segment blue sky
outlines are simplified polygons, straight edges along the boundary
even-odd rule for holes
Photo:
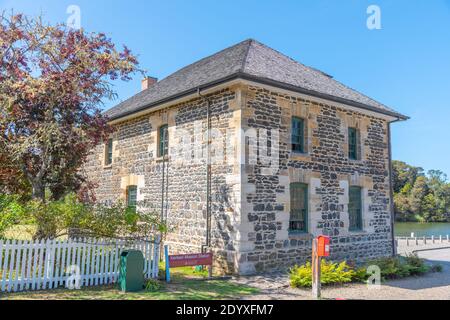
[[[182,67],[210,54],[248,38],[256,39],[307,65],[312,66],[332,75],[338,80],[411,117],[410,121],[393,124],[393,158],[427,169],[440,169],[450,175],[450,36],[450,0],[417,1],[361,0],[270,1],[266,0],[214,1],[209,0],[183,1],[159,1],[137,0],[120,1],[102,0],[0,0],[0,10],[11,9],[33,15],[44,13],[46,19],[52,22],[65,22],[69,15],[65,12],[68,6],[74,4],[80,6],[82,27],[89,31],[99,31],[107,33],[118,45],[125,44],[139,55],[141,65],[150,75],[162,78]],[[370,30],[366,27],[367,7],[374,4],[381,8],[382,30]],[[118,100],[126,99],[140,89],[140,76],[127,83],[117,83]],[[107,102],[107,107],[113,106],[116,102]]]

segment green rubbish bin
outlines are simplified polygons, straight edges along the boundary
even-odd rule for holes
[[[120,260],[119,287],[122,292],[134,292],[141,291],[144,287],[144,258],[142,252],[137,250],[126,250],[121,253]]]

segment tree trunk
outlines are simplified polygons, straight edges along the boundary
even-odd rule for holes
[[[37,180],[33,180],[32,183],[32,199],[40,201],[45,202],[45,188],[42,182],[42,181]],[[44,226],[45,222],[40,222],[38,221],[37,225],[37,229],[35,235],[33,236],[33,240],[40,240],[47,239],[48,235],[44,228]]]
[[[45,188],[42,182],[43,181],[33,181],[32,184],[32,199],[37,200],[45,201]]]

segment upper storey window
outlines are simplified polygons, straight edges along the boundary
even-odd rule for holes
[[[105,165],[108,166],[112,164],[113,160],[113,139],[108,139],[108,140],[105,146]]]
[[[296,117],[292,117],[292,134],[291,138],[292,144],[292,151],[296,153],[305,153],[305,120],[301,118]]]
[[[348,155],[350,160],[359,160],[359,142],[358,144],[359,138],[359,133],[358,129],[349,127],[348,132],[348,145],[349,155]]]
[[[163,157],[168,155],[169,141],[168,125],[164,125],[159,128],[159,140],[158,155],[159,157]]]

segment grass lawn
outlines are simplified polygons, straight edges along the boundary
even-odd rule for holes
[[[172,282],[168,284],[161,281],[162,288],[156,292],[150,292],[145,290],[135,293],[123,293],[118,290],[116,286],[86,287],[79,290],[73,290],[61,289],[45,291],[24,292],[5,294],[0,294],[0,300],[181,300],[185,299],[190,300],[207,300],[238,299],[243,296],[257,294],[260,290],[247,286],[239,285],[227,280],[204,280],[205,273],[194,272],[191,267],[174,269],[172,273]]]
[[[36,226],[32,225],[15,225],[6,231],[5,236],[6,239],[25,240],[32,240],[32,236],[35,232],[36,230]]]

